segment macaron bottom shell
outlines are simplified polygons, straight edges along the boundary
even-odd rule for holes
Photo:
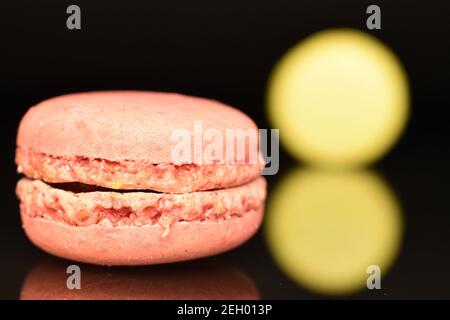
[[[82,191],[70,184],[71,188],[60,185],[49,184],[42,181],[23,178],[17,184],[16,192],[20,200],[21,218],[26,234],[35,245],[47,252],[66,259],[101,265],[147,265],[189,260],[221,253],[237,246],[249,239],[257,230],[262,222],[266,192],[266,181],[262,176],[248,183],[237,187],[181,194],[176,194],[136,191],[85,191],[86,186],[82,186]]]
[[[202,221],[178,222],[171,226],[170,232],[164,237],[162,236],[163,228],[158,225],[146,225],[139,227],[112,227],[97,225],[79,227],[37,217],[33,218],[22,213],[21,217],[26,234],[35,245],[47,252],[59,257],[77,261],[101,265],[144,265],[174,262],[199,258],[221,253],[236,247],[246,241],[256,232],[260,225],[263,217],[263,208],[256,210],[252,210],[239,217],[233,217],[227,220],[219,221]]]

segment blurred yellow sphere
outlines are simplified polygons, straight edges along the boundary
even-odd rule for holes
[[[280,128],[280,141],[291,154],[311,164],[329,167],[351,167],[369,164],[384,155],[396,142],[405,126],[409,111],[409,91],[407,77],[401,64],[393,52],[374,37],[359,31],[348,29],[331,29],[314,34],[289,50],[276,65],[269,79],[267,97],[268,115],[274,127]]]
[[[274,189],[268,201],[264,230],[269,249],[277,265],[289,277],[304,287],[317,293],[340,296],[353,293],[366,287],[366,282],[368,277],[367,268],[372,265],[379,266],[382,276],[386,275],[398,252],[402,236],[403,222],[401,210],[394,195],[380,177],[369,171],[327,171],[297,169],[289,173]]]

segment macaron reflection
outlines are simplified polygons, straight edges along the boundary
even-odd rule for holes
[[[273,191],[269,200],[265,225],[265,235],[272,255],[280,269],[289,277],[302,286],[317,293],[332,295],[347,295],[365,288],[368,275],[366,271],[369,265],[379,265],[382,277],[386,275],[398,252],[402,236],[403,223],[401,209],[394,195],[380,176],[370,171],[323,171],[308,169],[295,169],[283,178]]]
[[[68,290],[66,283],[69,276],[66,272],[67,267],[74,263],[54,258],[49,258],[34,267],[27,275],[22,286],[20,300],[134,300],[168,299],[172,300],[233,299],[255,300],[260,298],[258,291],[252,280],[238,270],[234,268],[203,261],[170,265],[146,267],[107,267],[79,264],[81,271],[81,289]]]

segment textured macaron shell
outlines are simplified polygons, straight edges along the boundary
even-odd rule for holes
[[[50,182],[81,182],[116,189],[149,189],[164,192],[188,192],[240,185],[258,176],[263,166],[259,152],[257,127],[251,119],[238,110],[216,101],[170,93],[126,91],[81,93],[66,95],[44,101],[28,110],[18,128],[16,159],[19,171],[30,177]],[[244,147],[238,151],[238,138],[227,141],[228,130],[249,134],[252,138],[246,138]],[[204,135],[209,128],[222,134],[214,140],[223,152],[214,152],[210,142]],[[177,157],[178,153],[173,151],[189,145],[191,153],[186,157]],[[187,134],[188,143],[175,134],[180,129]],[[236,147],[230,147],[230,143],[234,143]]]
[[[217,101],[171,93],[120,91],[99,92],[72,94],[49,99],[29,109],[20,124],[16,144],[21,148],[44,154],[68,158],[81,157],[114,161],[133,160],[140,160],[155,164],[164,163],[172,163],[172,150],[180,141],[172,136],[175,129],[182,129],[194,134],[194,123],[200,121],[202,130],[213,128],[225,134],[227,129],[257,130],[256,126],[250,118],[238,110]]]
[[[193,164],[176,165],[172,164],[155,164],[142,161],[127,160],[119,161],[112,161],[101,159],[91,159],[80,157],[69,158],[52,156],[28,150],[17,148],[16,153],[16,161],[19,165],[17,170],[29,177],[55,183],[62,182],[78,182],[115,189],[132,189],[151,190],[176,193],[215,189],[236,186],[243,184],[258,176],[264,166],[262,162],[255,164],[205,164],[201,165]]]
[[[233,216],[241,216],[251,210],[256,210],[263,207],[266,194],[266,182],[262,176],[251,182],[238,187],[199,192],[179,194],[144,192],[109,192],[105,191],[89,192],[75,192],[53,187],[41,181],[24,178],[18,182],[16,192],[21,202],[21,208],[23,213],[32,217],[40,217],[77,226],[101,225],[114,227],[121,226],[141,226],[147,224],[157,224],[163,227],[163,231],[168,232],[172,224],[179,221],[188,221],[221,220],[228,219]]]
[[[48,252],[59,257],[87,263],[103,265],[140,265],[166,263],[200,258],[220,253],[232,249],[246,241],[256,232],[260,225],[263,217],[263,208],[252,210],[239,217],[235,216],[225,220],[181,221],[173,224],[168,234],[163,236],[163,226],[153,225],[115,227],[99,225],[80,227],[61,222],[21,213],[23,226],[28,237],[35,245]]]
[[[234,248],[247,240],[256,232],[262,221],[266,191],[266,183],[263,176],[249,183],[238,187],[224,189],[181,194],[156,193],[152,192],[110,192],[106,191],[84,192],[74,192],[54,187],[38,180],[20,179],[16,191],[21,203],[21,217],[26,234],[38,247],[57,256],[83,262],[105,265],[134,265],[153,264],[188,260],[215,254]]]

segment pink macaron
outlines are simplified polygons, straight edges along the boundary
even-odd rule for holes
[[[20,123],[17,137],[16,160],[19,172],[25,175],[17,184],[16,192],[20,200],[22,222],[26,233],[33,243],[44,250],[57,256],[83,262],[105,265],[140,265],[182,261],[216,254],[238,246],[250,238],[260,226],[263,216],[266,193],[266,181],[260,174],[263,164],[257,148],[257,127],[251,119],[236,109],[213,100],[168,93],[118,91],[71,94],[44,101],[29,109]],[[239,141],[239,134],[234,136],[229,133],[245,133],[244,140]]]

